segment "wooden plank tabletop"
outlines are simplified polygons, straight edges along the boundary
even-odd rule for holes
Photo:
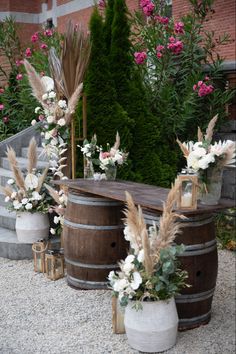
[[[163,209],[163,203],[168,195],[169,189],[159,187],[140,183],[119,180],[111,181],[98,181],[83,179],[76,179],[72,180],[65,180],[55,181],[55,184],[68,186],[69,190],[76,190],[82,192],[100,196],[124,202],[126,201],[125,195],[125,191],[128,191],[133,197],[135,204],[147,209],[161,212]],[[190,215],[210,213],[220,210],[233,207],[235,206],[234,201],[227,199],[221,199],[219,204],[215,206],[207,206],[198,204],[198,209],[193,211],[179,210],[181,213]]]

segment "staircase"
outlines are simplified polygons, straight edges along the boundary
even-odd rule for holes
[[[15,230],[16,212],[10,212],[6,209],[5,196],[0,189],[0,257],[18,260],[21,259],[32,259],[32,244],[22,244],[18,242]],[[7,158],[5,157],[7,146],[12,146],[16,152],[18,163],[21,169],[26,169],[27,165],[27,152],[30,139],[31,139],[34,135],[39,146],[41,145],[40,134],[35,129],[35,127],[31,127],[0,143],[0,186],[6,186],[8,179],[13,177]],[[48,164],[45,158],[42,154],[42,147],[37,147],[38,155],[38,162],[37,167],[40,169],[44,169]],[[58,239],[54,241],[58,243]]]

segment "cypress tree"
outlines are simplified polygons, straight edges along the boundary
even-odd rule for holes
[[[119,131],[122,146],[126,148],[128,152],[132,145],[132,136],[130,132],[133,123],[121,106],[116,102],[116,93],[109,69],[108,59],[105,53],[104,27],[102,19],[98,12],[97,8],[95,8],[90,21],[91,42],[92,42],[90,63],[87,72],[85,89],[87,97],[87,105],[88,129],[90,136],[95,133],[97,134],[99,143],[101,143],[106,149],[106,143],[114,144],[116,131]],[[124,167],[119,176],[123,178],[127,178],[129,174],[129,169]]]
[[[114,0],[108,0],[105,12],[104,32],[104,36],[106,49],[106,55],[109,55],[110,53],[111,43],[112,37],[111,30],[114,17]]]

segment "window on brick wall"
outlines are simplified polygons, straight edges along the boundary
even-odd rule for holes
[[[172,0],[166,0],[167,10],[167,17],[171,17],[172,15]]]
[[[52,18],[48,19],[47,19],[46,23],[46,27],[50,29],[54,27],[53,20]]]

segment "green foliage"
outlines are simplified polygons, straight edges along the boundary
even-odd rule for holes
[[[132,145],[132,137],[130,131],[132,127],[133,123],[121,106],[116,102],[116,92],[114,88],[109,67],[108,60],[105,54],[104,27],[102,19],[97,10],[96,7],[91,18],[90,24],[91,38],[92,43],[90,63],[87,74],[85,89],[87,97],[88,128],[90,135],[96,133],[99,140],[104,148],[108,142],[112,145],[115,140],[116,132],[119,132],[121,139],[121,148],[124,147],[128,152]],[[119,172],[120,177],[125,178],[129,172],[129,168],[124,169]]]
[[[224,248],[225,248],[229,250],[236,251],[236,234],[235,230],[236,222],[236,209],[234,208],[230,208],[232,209],[228,209],[223,212],[219,213],[215,216],[216,230],[216,234],[218,241],[223,249]]]

